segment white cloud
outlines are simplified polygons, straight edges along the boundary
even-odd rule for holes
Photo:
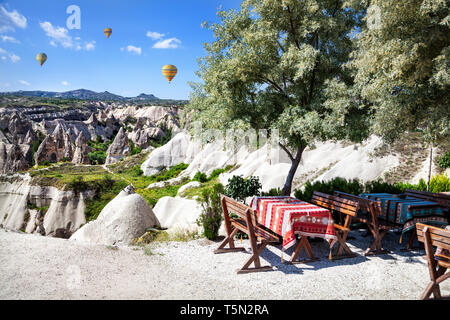
[[[15,31],[15,27],[18,27],[24,29],[27,27],[27,19],[21,14],[16,10],[10,11],[12,12],[7,11],[4,7],[0,5],[0,33],[6,32],[9,31]]]
[[[153,48],[162,49],[174,49],[178,48],[181,43],[181,42],[179,39],[175,38],[168,38],[170,39],[161,40],[154,44]]]
[[[45,31],[46,35],[50,38],[50,45],[57,47],[60,45],[64,48],[73,48],[76,50],[82,50],[91,51],[95,49],[96,41],[85,42],[84,44],[80,44],[81,38],[76,36],[74,39],[69,35],[69,31],[63,27],[53,26],[50,22],[46,21],[47,22],[40,23],[41,28]]]
[[[76,49],[77,50],[82,50],[91,51],[95,49],[95,45],[96,41],[92,41],[87,43],[86,43],[83,45],[77,44]]]
[[[3,42],[19,43],[21,42],[19,41],[13,37],[9,36],[5,36],[7,35],[3,36],[0,36]]]
[[[73,42],[72,37],[68,34],[68,30],[63,27],[54,27],[51,23],[47,21],[47,22],[40,23],[41,28],[45,31],[46,35],[52,39],[50,42],[51,45],[56,46],[56,44],[61,44],[64,48],[68,48],[73,47]]]
[[[21,60],[22,59],[18,56],[12,53],[12,54],[9,55],[11,62],[15,63]]]
[[[32,85],[30,83],[24,80],[19,80],[18,82],[24,85],[28,86]]]
[[[164,34],[156,32],[148,31],[146,35],[148,37],[154,40],[156,40],[161,39],[164,35]]]
[[[89,51],[94,50],[95,48],[95,44],[96,42],[94,41],[92,41],[90,42],[85,45],[85,49]]]
[[[60,83],[64,86],[68,86],[70,84],[66,81],[63,81]]]
[[[141,55],[142,51],[143,50],[139,47],[137,47],[130,45],[127,46],[127,51],[138,55]]]
[[[13,53],[11,53],[1,48],[0,49],[0,54],[2,54],[6,55],[10,58],[11,62],[15,63],[21,60],[21,58],[17,55]],[[6,61],[6,56],[2,56],[1,59],[4,61]]]

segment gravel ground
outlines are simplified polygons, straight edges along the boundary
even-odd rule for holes
[[[262,254],[262,265],[273,265],[274,271],[237,275],[235,271],[244,264],[250,255],[249,251],[213,255],[218,243],[203,239],[186,242],[153,243],[148,250],[138,247],[122,247],[116,248],[98,245],[82,244],[67,240],[20,233],[0,229],[0,299],[193,299],[300,299],[418,299],[429,281],[429,275],[423,250],[400,252],[399,236],[391,232],[385,238],[384,245],[394,253],[386,255],[367,257],[362,256],[363,249],[367,247],[371,238],[365,236],[363,231],[351,232],[353,239],[349,240],[350,248],[359,254],[356,258],[333,261],[328,260],[328,245],[322,241],[312,243],[313,250],[320,260],[312,263],[291,265],[281,264],[281,246],[268,246]],[[450,280],[441,285],[442,295],[450,295]],[[284,260],[293,251],[289,249],[284,255]],[[242,245],[249,249],[249,242],[244,240]]]

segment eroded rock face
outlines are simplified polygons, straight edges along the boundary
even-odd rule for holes
[[[130,147],[128,137],[122,127],[120,129],[113,142],[108,148],[107,151],[106,165],[113,164],[119,161],[130,154]]]
[[[131,244],[133,240],[143,235],[146,229],[151,227],[160,226],[159,222],[152,210],[143,197],[135,193],[131,185],[122,191],[110,202],[103,209],[96,220],[90,222],[81,228],[70,237],[70,240],[97,244],[114,245],[127,245]]]
[[[51,162],[58,162],[64,159],[68,160],[72,159],[73,155],[73,150],[72,135],[70,131],[71,130],[65,131],[62,125],[58,124],[52,134],[47,136],[44,140],[40,145],[34,157],[35,159],[35,163],[38,164],[43,161],[47,160]]]
[[[4,228],[15,230],[20,230],[30,233],[36,233],[48,236],[67,238],[73,233],[86,223],[85,214],[85,199],[92,198],[93,193],[89,191],[83,192],[77,194],[72,191],[63,191],[53,187],[45,187],[30,185],[29,181],[30,179],[29,175],[17,175],[16,181],[6,182],[4,181],[0,183],[0,225]]]
[[[7,144],[0,142],[0,173],[10,173],[27,170],[31,165],[31,148],[29,145]]]
[[[128,135],[129,139],[132,140],[135,145],[144,149],[150,146],[151,140],[158,140],[165,137],[165,133],[160,127],[156,127],[149,121],[147,121],[142,118],[138,118],[135,126],[132,131]]]
[[[83,132],[80,132],[75,142],[75,147],[73,156],[72,163],[81,164],[88,164],[90,163],[88,155],[90,151],[90,147],[86,144],[86,140],[85,136]]]

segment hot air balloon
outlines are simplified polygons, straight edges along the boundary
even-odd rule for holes
[[[106,28],[105,27],[104,32],[107,37],[108,39],[110,35],[111,35],[112,31],[112,29],[110,28]]]
[[[40,63],[41,67],[45,62],[47,59],[47,55],[44,53],[39,53],[38,55],[37,53],[36,60]]]
[[[177,69],[176,66],[172,65],[164,65],[162,69],[162,73],[167,80],[168,80],[169,84],[171,84],[170,83],[177,73]]]

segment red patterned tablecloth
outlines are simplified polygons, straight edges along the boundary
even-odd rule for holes
[[[265,197],[254,197],[250,205],[255,212],[259,223],[283,237],[282,247],[283,251],[294,245],[296,241],[295,234],[302,236],[309,236],[327,239],[331,248],[337,240],[336,232],[330,210],[291,197],[283,196],[267,196]]]

